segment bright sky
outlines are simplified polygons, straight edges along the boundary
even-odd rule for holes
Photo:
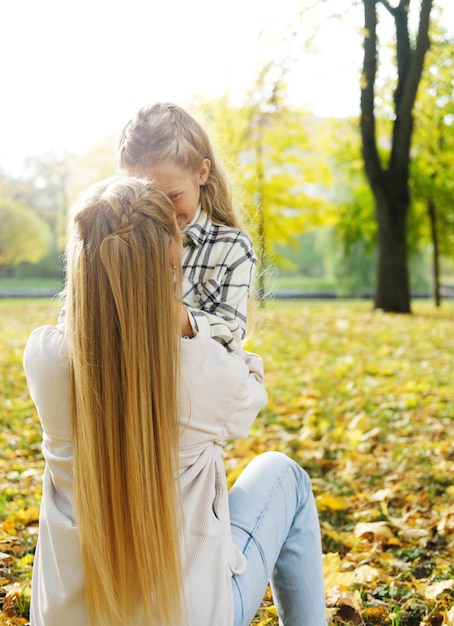
[[[27,156],[38,156],[53,148],[65,148],[71,151],[84,152],[106,137],[116,134],[139,107],[153,101],[173,101],[185,106],[197,93],[208,99],[229,92],[240,97],[255,79],[260,63],[274,58],[278,60],[284,55],[291,24],[296,24],[303,0],[280,0],[276,3],[262,0],[231,0],[227,3],[213,0],[78,0],[2,0],[0,8],[0,56],[2,60],[0,114],[0,166],[9,171],[16,170]],[[331,26],[319,17],[317,21],[321,24],[317,62],[314,57],[301,51],[301,43],[312,27],[307,18],[302,21],[292,54],[298,59],[289,78],[289,93],[297,105],[309,105],[316,113],[342,116],[357,111],[359,98],[358,71],[362,56],[360,40],[351,27],[344,24]],[[339,8],[349,0],[336,0],[329,5]],[[453,0],[437,0],[441,4],[453,7]],[[338,50],[331,44],[340,39],[342,44]],[[363,15],[359,8],[357,16],[360,24]]]

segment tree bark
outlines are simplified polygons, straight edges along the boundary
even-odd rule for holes
[[[380,188],[376,187],[374,193],[376,200],[376,214],[378,225],[378,270],[374,304],[374,308],[388,312],[401,313],[411,313],[407,250],[406,227],[408,208],[408,202],[404,199],[395,198],[396,194],[392,184],[387,183],[388,176],[384,176],[384,182]]]

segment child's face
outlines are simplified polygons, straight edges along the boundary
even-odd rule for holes
[[[210,166],[210,161],[205,158],[199,171],[194,174],[189,174],[183,170],[180,166],[170,162],[159,163],[156,167],[151,167],[149,175],[161,186],[163,190],[169,197],[173,204],[178,224],[181,230],[191,222],[196,212],[200,199],[200,186],[204,184],[208,177]]]

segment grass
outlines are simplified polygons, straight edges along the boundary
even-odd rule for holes
[[[454,619],[454,395],[451,388],[454,377],[454,302],[448,301],[437,311],[430,302],[414,301],[412,315],[389,315],[372,311],[369,301],[297,301],[271,301],[255,313],[254,328],[246,346],[264,356],[269,403],[256,421],[247,440],[232,442],[226,449],[226,467],[230,484],[249,460],[262,451],[276,448],[290,455],[310,472],[320,516],[323,542],[327,609],[331,626],[346,624],[420,626],[452,626]],[[17,623],[25,624],[41,488],[42,458],[40,448],[41,434],[35,410],[28,397],[21,362],[26,336],[37,325],[55,322],[60,305],[44,300],[0,300],[0,445],[4,453],[0,458],[0,551],[11,558],[10,566],[0,558],[0,590],[15,602]],[[253,624],[278,624],[272,597],[268,594]],[[0,625],[13,624],[12,618],[0,618]]]
[[[55,278],[44,278],[40,277],[34,278],[10,278],[0,277],[0,289],[11,289],[22,288],[24,289],[41,288],[61,290],[63,286],[62,280]]]

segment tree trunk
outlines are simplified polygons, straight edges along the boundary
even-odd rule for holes
[[[260,306],[264,307],[265,301],[266,288],[265,279],[265,269],[267,264],[265,220],[264,199],[264,177],[263,154],[263,137],[262,120],[259,120],[258,127],[259,131],[256,149],[256,161],[257,191],[258,227],[258,289]]]
[[[433,288],[435,305],[439,307],[441,303],[440,276],[439,257],[438,235],[437,232],[436,209],[435,202],[432,200],[428,200],[428,210],[433,248]]]
[[[399,204],[397,199],[384,193],[380,193],[376,190],[375,194],[376,202],[376,211],[378,227],[378,258],[377,281],[374,304],[374,308],[388,312],[403,313],[411,313],[408,268],[408,259],[406,235],[406,222],[408,206],[405,202]]]

